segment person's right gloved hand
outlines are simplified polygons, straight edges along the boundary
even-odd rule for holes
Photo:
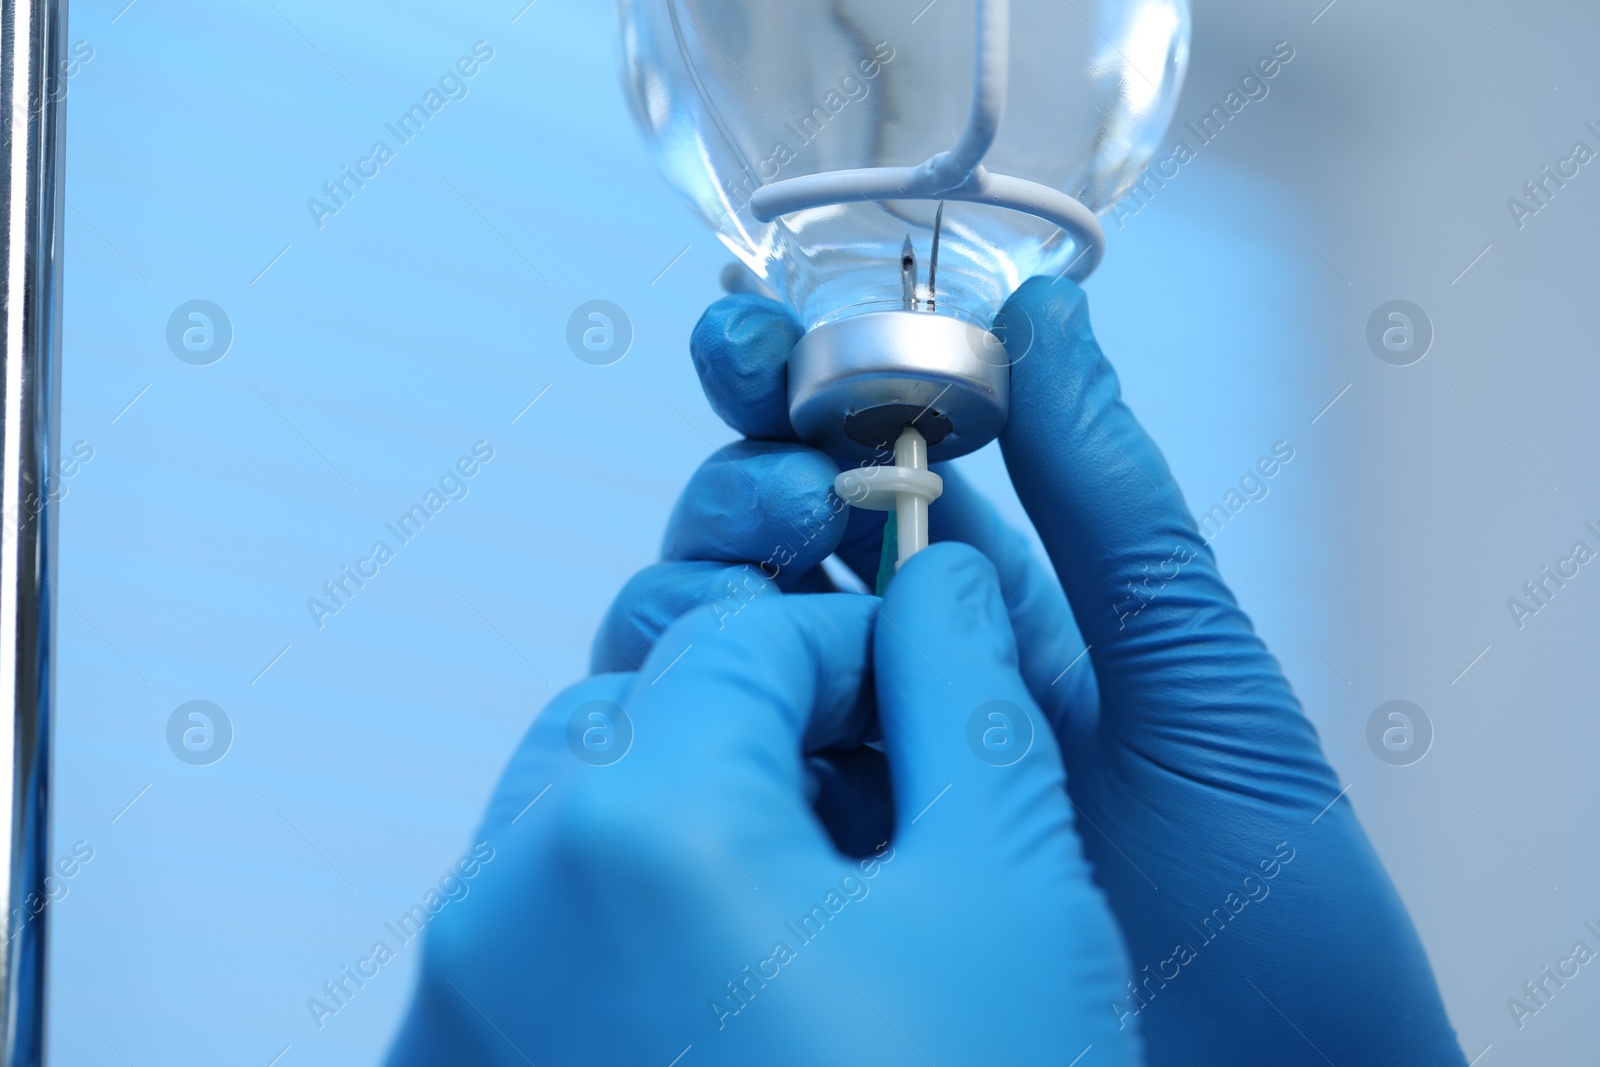
[[[971,709],[996,706],[1017,717],[1039,714],[1017,670],[1016,647],[992,565],[969,547],[942,544],[909,562],[883,601],[849,595],[769,597],[723,628],[705,613],[680,620],[634,673],[596,675],[562,692],[539,716],[514,754],[475,839],[493,847],[494,866],[463,899],[431,919],[418,994],[389,1060],[390,1067],[605,1065],[946,1065],[1136,1067],[1139,1041],[1101,1009],[1126,979],[1127,963],[1112,917],[1081,853],[1055,742],[1047,733],[996,760],[969,745]],[[840,854],[824,832],[804,792],[803,754],[857,742],[875,709],[904,820],[862,860]],[[589,729],[604,731],[604,747],[588,745]]]
[[[1142,1028],[1151,1064],[1464,1064],[1418,936],[1281,671],[1227,588],[1162,456],[1121,400],[1118,380],[1092,336],[1084,294],[1073,282],[1033,279],[1016,292],[1003,311],[1013,365],[1011,416],[1000,440],[1013,482],[1050,555],[1054,575],[956,472],[945,468],[946,493],[930,510],[933,539],[969,542],[997,567],[1017,638],[1023,675],[1059,740],[1086,847],[1132,953],[1135,984],[1105,1006],[1122,1025]],[[751,440],[724,450],[697,473],[668,526],[665,562],[621,594],[596,645],[596,663],[624,670],[672,617],[691,611],[726,613],[769,587],[816,588],[827,583],[815,565],[833,549],[869,584],[877,566],[883,518],[870,513],[833,514],[828,488],[834,468],[825,456],[795,443],[786,415],[784,361],[801,330],[785,308],[768,300],[739,295],[715,303],[696,328],[691,349],[713,408]],[[868,772],[851,780],[871,821],[875,790]]]

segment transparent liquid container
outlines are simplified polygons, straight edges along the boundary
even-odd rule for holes
[[[1190,25],[1187,1],[936,0],[921,9],[900,0],[624,0],[620,4],[624,75],[632,106],[662,171],[737,258],[801,319],[832,375],[859,378],[858,386],[830,398],[820,422],[841,422],[853,411],[898,399],[913,406],[969,374],[959,356],[1021,282],[1034,275],[1084,276],[1099,259],[1103,238],[1095,219],[1137,180],[1169,123],[1187,62]],[[786,204],[775,217],[761,200],[795,178],[842,173],[833,188],[862,194],[852,202]],[[952,441],[928,441],[935,460],[979,447],[999,431],[993,412],[963,415],[960,395],[951,399]],[[904,190],[906,168],[946,166],[946,186],[976,157],[985,180],[947,191],[924,179],[912,196],[879,195]],[[821,331],[831,324],[889,311],[940,320],[935,328],[890,315],[875,329],[839,330],[824,344]],[[884,368],[874,368],[872,349],[897,348]],[[928,363],[928,388],[914,389],[919,359]],[[880,382],[904,372],[902,385],[868,386]]]

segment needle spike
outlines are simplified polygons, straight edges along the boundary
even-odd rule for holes
[[[916,277],[914,248],[908,235],[905,239],[902,250],[901,263],[901,274],[904,306],[906,310],[916,310]]]

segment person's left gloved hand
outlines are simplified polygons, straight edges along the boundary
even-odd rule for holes
[[[1104,1009],[1127,980],[1127,959],[1105,902],[1090,880],[1065,793],[1060,753],[1047,730],[998,758],[974,738],[1000,714],[1038,722],[1040,714],[1017,668],[1017,648],[993,566],[968,546],[941,545],[907,562],[884,601],[855,594],[766,596],[727,617],[696,611],[663,634],[636,673],[595,676],[560,695],[538,718],[510,763],[479,833],[497,852],[469,895],[431,920],[419,993],[390,1058],[391,1067],[419,1064],[750,1064],[1063,1064],[1092,1047],[1097,1067],[1138,1063],[1138,1038]],[[858,746],[873,719],[873,694],[899,818],[894,836],[858,860],[836,850],[807,799],[804,753]],[[585,729],[605,731],[598,749],[584,746]]]
[[[1012,295],[1003,314],[1013,360],[1011,414],[1000,443],[1015,487],[1051,557],[1047,567],[974,487],[947,466],[944,494],[929,514],[932,538],[974,545],[996,566],[1019,648],[1020,669],[1064,752],[1085,848],[1138,968],[1131,985],[1102,1007],[1121,1024],[1139,1027],[1150,1064],[1465,1064],[1418,936],[1286,680],[1234,599],[1161,454],[1121,399],[1116,376],[1092,335],[1085,294],[1067,279],[1036,278]],[[788,309],[761,297],[733,296],[714,303],[695,329],[690,348],[713,409],[751,440],[724,450],[697,473],[672,516],[662,563],[619,595],[596,647],[596,660],[642,655],[652,630],[681,612],[722,618],[741,597],[725,585],[730,561],[746,560],[744,590],[762,589],[757,562],[783,588],[813,588],[824,578],[810,557],[832,537],[841,562],[868,581],[877,570],[884,518],[864,511],[824,524],[833,463],[795,442],[785,403],[786,359],[801,330]],[[815,759],[819,812],[845,848],[884,824],[882,768],[864,747]]]

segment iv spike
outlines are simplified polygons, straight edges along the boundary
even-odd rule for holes
[[[905,239],[902,250],[901,259],[901,271],[904,306],[906,310],[915,310],[916,304],[915,283],[915,257],[913,247],[909,235]]]
[[[886,465],[866,465],[842,471],[834,481],[834,492],[855,507],[895,513],[895,569],[929,544],[928,505],[942,495],[943,479],[929,468],[928,449],[925,437],[912,425],[904,425],[894,446],[894,462]]]
[[[928,506],[931,500],[928,490],[919,485],[915,490],[898,492],[894,496],[897,525],[898,552],[895,566],[896,572],[913,554],[929,546]],[[894,446],[896,467],[908,470],[920,478],[928,473],[927,445],[921,433],[914,426],[906,425]]]
[[[942,199],[938,205],[935,218],[930,259],[928,295],[927,307],[931,313],[935,310],[936,279],[939,245],[942,223],[942,215],[945,203]]]

